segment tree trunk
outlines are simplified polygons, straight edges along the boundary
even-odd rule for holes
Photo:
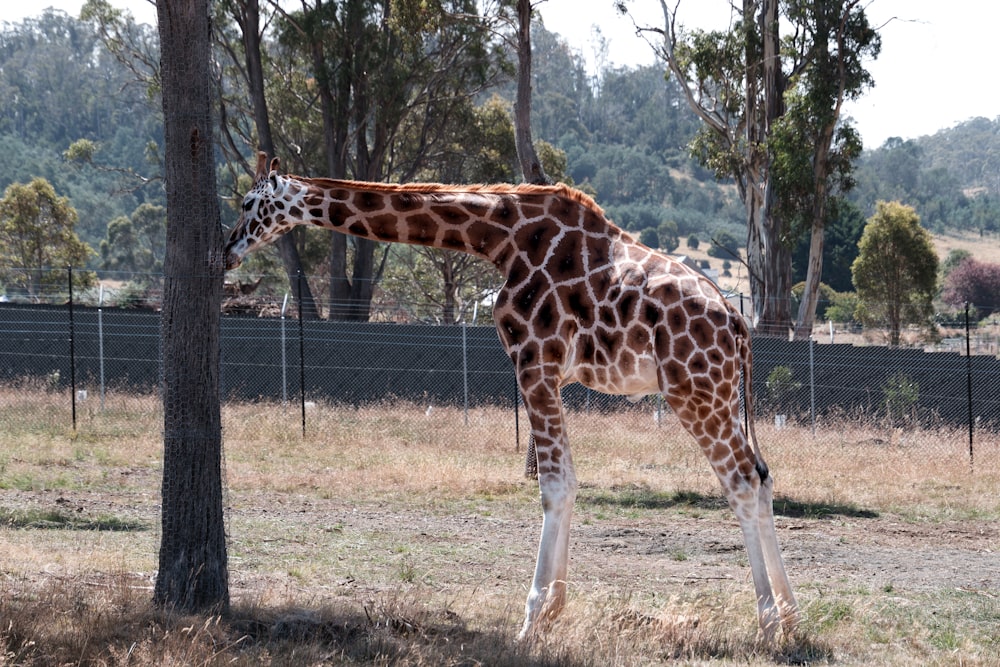
[[[276,156],[276,151],[272,136],[266,100],[260,47],[259,6],[258,0],[246,0],[240,20],[242,29],[248,86],[254,113],[255,126],[258,134],[259,148],[272,157]],[[278,248],[291,290],[296,299],[301,299],[303,319],[314,320],[319,318],[318,310],[307,280],[299,281],[298,276],[303,270],[301,259],[292,234],[286,234],[279,237],[275,244]]]
[[[531,70],[532,56],[530,35],[531,7],[531,0],[517,0],[518,28],[518,74],[514,114],[515,132],[515,144],[523,179],[527,183],[542,185],[550,184],[551,180],[545,173],[533,145],[531,127]],[[537,479],[537,462],[534,437],[530,435],[526,452],[525,476],[530,479]]]
[[[228,573],[222,500],[222,451],[219,391],[219,337],[223,271],[221,221],[216,184],[213,132],[214,122],[210,48],[209,0],[157,0],[165,139],[165,177],[167,200],[167,243],[164,267],[164,296],[162,318],[164,449],[159,567],[153,595],[155,603],[185,611],[224,610],[229,606]]]
[[[808,340],[811,335],[815,320],[815,314],[818,303],[820,281],[821,283],[823,251],[825,236],[825,226],[814,223],[811,229],[809,255],[805,285],[797,317],[794,334],[795,340]]]
[[[813,150],[812,193],[810,247],[805,287],[796,321],[794,337],[798,340],[806,340],[812,335],[823,268],[823,257],[825,230],[829,208],[831,167],[830,160],[835,133],[840,117],[845,94],[844,70],[842,60],[838,58],[838,79],[831,112],[819,129]],[[816,52],[813,58],[822,63],[830,60],[829,50],[831,27],[828,23],[818,21],[816,28]],[[838,22],[837,36],[838,52],[844,48],[843,22]],[[851,11],[848,6],[844,12]]]
[[[748,64],[747,121],[748,141],[752,149],[765,151],[755,179],[760,199],[748,205],[748,223],[751,227],[747,252],[750,261],[752,281],[757,280],[757,289],[752,289],[757,332],[765,335],[786,336],[792,324],[790,302],[791,250],[787,247],[785,225],[777,210],[774,199],[776,195],[770,169],[773,157],[766,144],[774,123],[784,112],[784,77],[781,71],[780,52],[780,37],[778,29],[778,0],[761,0],[759,19],[760,47],[753,43],[754,35],[748,35],[746,58]],[[744,18],[748,25],[752,25],[758,2],[754,0],[744,0]],[[763,109],[758,110],[756,101],[762,97]]]
[[[328,174],[331,178],[342,179],[347,176],[347,160],[350,119],[352,76],[357,50],[353,41],[348,39],[339,40],[338,68],[336,78],[331,75],[324,49],[325,42],[320,35],[310,35],[313,66],[317,73],[318,93],[320,100]],[[349,311],[347,307],[351,300],[351,282],[348,276],[348,239],[345,234],[331,234],[328,286],[328,319],[337,321],[348,319]],[[345,21],[351,34],[361,34],[363,14],[356,1],[345,6]],[[321,10],[321,0],[317,0],[317,11]]]
[[[532,59],[530,34],[531,8],[531,0],[517,0],[517,11],[519,24],[517,49],[518,57],[518,73],[514,114],[516,150],[523,178],[526,183],[542,185],[551,183],[542,166],[533,145],[531,126],[531,63]]]
[[[832,124],[823,135],[825,143],[818,147],[817,156],[814,162],[814,179],[815,187],[811,218],[810,242],[806,280],[794,330],[794,339],[799,340],[808,340],[812,333],[822,277],[826,218],[828,214],[827,199],[829,193],[826,186],[828,175],[826,168],[828,153],[825,147],[829,146],[833,129]]]
[[[441,257],[440,261],[436,263],[442,278],[443,301],[442,306],[442,322],[448,324],[455,324],[459,322],[460,309],[459,286],[455,273],[455,267],[453,257],[449,255]]]

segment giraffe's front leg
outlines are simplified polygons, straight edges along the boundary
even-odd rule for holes
[[[572,509],[576,493],[576,480],[571,466],[563,465],[558,473],[539,473],[539,482],[543,511],[543,522],[534,575],[526,602],[524,623],[519,636],[521,640],[534,635],[546,621],[553,619],[560,613],[565,604],[567,591],[568,549]]]
[[[535,441],[539,484],[543,513],[543,522],[535,570],[525,609],[525,620],[518,638],[525,639],[534,636],[545,622],[556,617],[565,605],[567,588],[568,553],[571,518],[577,483],[568,445],[562,423],[562,410],[557,391],[554,413],[534,414],[529,405],[529,412]]]

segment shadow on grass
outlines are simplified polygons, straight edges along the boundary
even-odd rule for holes
[[[333,655],[350,664],[385,664],[491,665],[496,667],[547,666],[589,667],[608,664],[625,655],[691,660],[731,659],[742,662],[754,657],[768,656],[775,664],[804,664],[829,661],[834,656],[831,647],[800,637],[764,649],[751,638],[736,638],[710,632],[676,633],[646,622],[622,624],[622,618],[600,619],[599,625],[610,623],[616,627],[578,627],[579,622],[564,628],[560,622],[532,643],[515,642],[512,631],[470,630],[459,615],[447,609],[428,609],[426,605],[396,600],[383,605],[367,602],[363,616],[340,607],[317,609],[297,607],[278,609],[246,608],[234,612],[228,622],[254,646],[263,647],[272,655],[279,656],[287,647],[298,647],[298,657],[303,647],[315,646],[316,657]],[[609,632],[619,633],[614,656],[603,654],[599,645],[588,646],[586,637],[579,633],[605,635]],[[497,620],[497,626],[503,627],[505,620]]]
[[[272,608],[260,607],[234,608],[227,620],[234,633],[246,639],[244,650],[250,647],[275,657],[291,655],[310,664],[336,656],[338,662],[348,664],[492,665],[509,667],[563,665],[581,667],[600,664],[586,657],[572,655],[565,649],[549,650],[543,643],[523,644],[514,641],[513,631],[470,629],[459,615],[447,609],[436,609],[410,602],[392,601],[385,603],[368,601],[360,612],[352,605]]]
[[[577,497],[578,504],[602,507],[615,507],[629,509],[649,509],[654,510],[684,507],[714,510],[728,509],[727,501],[720,495],[706,495],[689,491],[662,492],[639,486],[624,486],[604,489],[581,488]]]
[[[11,619],[0,628],[0,653],[16,664],[128,664],[134,667],[218,666],[351,664],[364,665],[488,665],[496,667],[594,667],[621,662],[641,664],[674,659],[697,662],[723,659],[739,663],[756,662],[759,657],[780,664],[829,663],[834,652],[822,642],[799,637],[766,649],[755,642],[752,635],[725,623],[689,624],[678,630],[649,616],[626,612],[557,620],[532,643],[515,642],[516,621],[504,611],[468,619],[449,608],[430,604],[416,592],[384,594],[311,605],[269,605],[239,602],[223,615],[175,613],[153,605],[131,574],[116,580],[53,578],[23,594],[0,596],[0,618]],[[616,636],[612,643],[594,638]]]
[[[709,495],[683,490],[667,492],[661,492],[638,486],[614,487],[609,490],[581,488],[576,501],[583,505],[624,508],[629,509],[649,509],[694,508],[708,510],[728,510],[728,504],[722,495]],[[790,498],[778,497],[773,502],[775,515],[797,518],[821,519],[836,516],[856,518],[875,518],[879,516],[877,512],[852,505],[837,503],[822,503],[798,501]]]
[[[56,509],[42,509],[12,510],[5,508],[0,508],[0,526],[24,529],[48,529],[114,531],[130,532],[147,530],[148,526],[140,521],[125,519],[108,515],[101,515],[89,517],[84,515],[77,515]]]
[[[773,500],[774,514],[794,518],[806,518],[821,519],[836,516],[873,519],[880,517],[878,512],[849,504],[804,502],[784,497]]]

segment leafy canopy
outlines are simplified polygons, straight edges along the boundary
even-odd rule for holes
[[[27,184],[14,183],[7,187],[0,203],[0,278],[8,292],[22,292],[31,297],[39,296],[46,287],[66,285],[66,276],[60,271],[49,270],[55,267],[84,267],[93,250],[78,238],[74,230],[78,216],[66,197],[59,197],[50,183],[42,178],[36,178]],[[92,281],[93,276],[81,276],[83,282]]]
[[[879,201],[876,206],[876,212],[868,221],[859,244],[859,253],[852,266],[853,281],[858,295],[857,317],[863,322],[872,325],[886,325],[889,330],[890,344],[899,344],[901,327],[906,324],[928,324],[933,312],[932,302],[936,292],[938,261],[930,234],[920,226],[920,220],[913,208],[900,203]]]
[[[976,308],[979,317],[986,317],[1000,310],[1000,264],[979,261],[971,257],[966,257],[946,275],[941,301],[958,309],[968,303]]]

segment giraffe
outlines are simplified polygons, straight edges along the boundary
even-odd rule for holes
[[[493,312],[498,335],[514,365],[534,441],[543,519],[536,563],[519,638],[533,638],[566,604],[570,524],[577,483],[564,423],[560,387],[575,381],[600,392],[634,397],[660,393],[707,458],[741,527],[756,594],[760,640],[771,642],[780,626],[787,635],[794,631],[800,615],[777,543],[772,506],[773,479],[760,453],[751,418],[746,434],[739,415],[739,381],[744,371],[746,406],[751,406],[751,355],[749,327],[710,280],[674,259],[646,247],[608,220],[592,198],[568,186],[506,185],[472,186],[367,183],[278,174],[279,161],[259,152],[254,184],[243,200],[241,215],[224,248],[226,270],[237,268],[247,253],[261,248],[298,224],[309,224],[378,241],[408,243],[462,251],[492,262],[505,278]]]

